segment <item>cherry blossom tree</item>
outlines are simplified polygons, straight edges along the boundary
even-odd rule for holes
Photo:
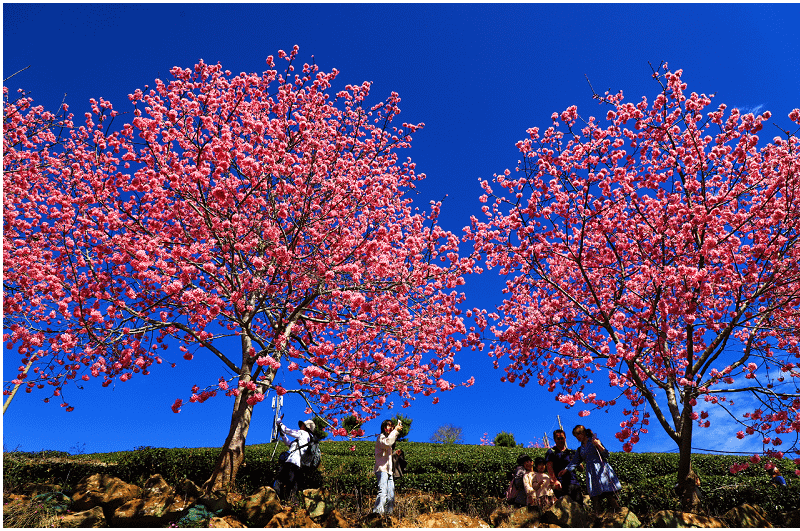
[[[630,452],[653,418],[680,448],[679,480],[689,477],[693,427],[710,427],[709,411],[716,407],[729,412],[743,428],[737,435],[761,437],[768,451],[778,454],[796,448],[800,429],[800,350],[800,183],[797,135],[786,130],[761,147],[758,134],[771,113],[754,116],[721,106],[711,110],[711,97],[688,92],[680,70],[671,73],[663,63],[652,74],[662,89],[653,101],[625,102],[622,93],[595,96],[607,109],[604,119],[582,118],[575,106],[552,116],[553,125],[544,131],[532,127],[517,145],[522,156],[515,176],[508,170],[483,184],[483,220],[473,217],[465,236],[474,243],[474,258],[507,278],[503,302],[494,313],[477,309],[478,330],[471,335],[477,343],[488,329],[495,368],[506,358],[504,381],[545,386],[568,406],[589,405],[580,416],[624,402],[625,420],[616,436]],[[794,109],[788,118],[800,125],[800,111]]]
[[[99,378],[104,386],[148,374],[156,365],[179,362],[189,368],[194,357],[218,358],[221,368],[172,404],[173,410],[217,396],[233,397],[231,427],[207,488],[216,490],[233,481],[242,459],[253,409],[269,392],[301,394],[312,412],[326,415],[334,435],[347,435],[336,419],[348,415],[370,420],[397,395],[407,407],[416,394],[427,396],[456,387],[446,378],[460,367],[453,361],[465,330],[459,308],[465,265],[458,255],[459,238],[436,225],[440,204],[432,202],[428,213],[415,208],[409,195],[423,175],[397,153],[424,124],[394,124],[400,111],[397,93],[368,108],[369,82],[331,92],[337,70],[325,74],[311,63],[295,69],[296,46],[279,71],[271,55],[265,73],[237,75],[201,61],[193,69],[172,68],[172,79],[129,95],[134,108],[128,122],[107,100],[92,101],[83,124],[74,123],[65,105],[56,115],[36,106],[24,93],[13,102],[5,88],[3,149],[4,341],[21,355],[20,373],[9,385],[25,382],[27,392],[41,388],[70,412],[65,396],[68,383]],[[298,385],[283,387],[274,380],[278,371],[286,371]],[[232,352],[221,345],[230,337],[241,345]]]
[[[438,427],[430,437],[430,441],[434,443],[449,444],[463,444],[464,441],[463,436],[463,429],[459,426],[448,423]]]

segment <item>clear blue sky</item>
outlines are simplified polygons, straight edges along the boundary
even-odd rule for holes
[[[622,89],[630,101],[657,93],[648,62],[667,61],[672,69],[682,68],[690,91],[718,94],[714,101],[749,110],[769,110],[782,120],[800,101],[800,5],[598,5],[594,4],[512,5],[348,5],[222,5],[196,4],[51,5],[3,4],[3,78],[32,65],[5,84],[12,90],[29,89],[37,104],[54,111],[64,98],[77,117],[89,109],[88,98],[106,98],[120,111],[129,108],[127,94],[168,75],[172,66],[191,67],[201,58],[236,73],[266,71],[265,57],[299,44],[301,64],[313,57],[324,72],[337,67],[341,84],[373,81],[373,103],[396,91],[401,95],[402,121],[427,123],[408,153],[428,179],[419,188],[419,206],[444,198],[441,224],[458,234],[480,210],[478,182],[517,164],[516,143],[529,127],[550,125],[549,115],[576,103],[580,112],[602,117],[585,80],[587,75],[597,91]],[[5,450],[83,449],[87,452],[126,450],[139,446],[183,447],[222,446],[229,425],[232,403],[224,397],[185,406],[177,416],[169,408],[176,398],[188,399],[191,386],[212,384],[223,371],[217,360],[197,358],[189,363],[179,358],[177,369],[159,366],[150,374],[102,389],[97,379],[67,393],[73,412],[42,402],[43,395],[18,393],[2,421]],[[439,405],[420,397],[411,408],[394,410],[414,419],[410,440],[426,442],[437,427],[447,422],[463,427],[465,442],[477,445],[482,434],[510,431],[525,444],[556,428],[558,414],[567,430],[579,422],[591,427],[612,451],[622,450],[615,437],[622,414],[595,412],[583,419],[555,401],[555,395],[534,385],[524,388],[498,381],[505,372],[493,369],[487,354],[464,351],[460,356],[463,380],[475,375],[476,385],[441,394]],[[696,429],[694,447],[730,451],[761,449],[736,439],[722,417],[712,414],[710,430]],[[502,299],[495,273],[467,279],[468,306],[492,307]],[[267,442],[272,414],[266,401],[255,408],[248,444]],[[674,451],[677,447],[654,425],[634,451]],[[3,381],[14,378],[19,357],[4,350]],[[287,396],[286,419],[302,417],[301,398]],[[369,434],[378,432],[378,419],[364,426]],[[599,382],[594,389],[601,395],[610,390]]]

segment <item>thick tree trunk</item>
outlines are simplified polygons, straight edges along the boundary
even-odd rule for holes
[[[245,387],[240,387],[235,402],[229,432],[217,460],[211,476],[202,487],[208,493],[216,491],[229,491],[233,484],[239,468],[244,460],[245,444],[251,421],[254,406],[247,403],[247,400],[253,393]],[[253,377],[252,372],[255,360],[248,354],[251,350],[252,342],[247,334],[242,334],[242,363],[239,373],[239,382],[245,384],[249,383]]]
[[[677,478],[677,490],[683,511],[687,512],[696,513],[700,508],[700,501],[697,482],[697,476],[692,469],[691,463],[692,451],[692,439],[693,421],[691,417],[693,409],[690,403],[686,403],[683,410],[681,418],[681,426],[679,444],[679,466]]]
[[[212,492],[221,490],[228,491],[234,482],[238,470],[244,459],[245,443],[251,421],[253,406],[248,404],[246,398],[251,395],[244,388],[236,399],[229,432],[216,463],[211,476],[206,482],[203,487],[206,492]]]

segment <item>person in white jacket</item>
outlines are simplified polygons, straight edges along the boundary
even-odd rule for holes
[[[402,423],[399,418],[395,427],[390,419],[382,422],[381,427],[381,432],[378,437],[375,446],[375,464],[374,471],[377,477],[378,483],[378,494],[376,502],[372,512],[380,514],[392,514],[394,506],[394,487],[392,461],[392,446],[396,441],[402,428]]]
[[[312,420],[298,421],[299,430],[288,429],[279,419],[278,424],[278,432],[283,442],[289,447],[287,459],[283,463],[277,477],[277,493],[282,502],[286,502],[297,493],[298,485],[303,483],[301,464],[301,454],[307,450],[316,427]]]

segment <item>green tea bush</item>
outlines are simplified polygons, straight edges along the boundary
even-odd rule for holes
[[[533,458],[545,455],[545,449],[467,445],[445,445],[430,443],[398,442],[397,447],[404,450],[408,464],[405,477],[396,480],[397,493],[425,492],[447,496],[447,507],[468,509],[479,502],[503,497],[518,456],[525,453]],[[130,452],[120,452],[105,461],[117,460],[117,464],[105,467],[91,462],[43,462],[6,454],[3,462],[5,487],[12,489],[31,482],[50,482],[74,486],[80,479],[99,472],[115,475],[126,481],[140,484],[153,474],[159,473],[172,485],[186,477],[201,486],[210,476],[220,449],[214,448],[160,448],[142,447]],[[697,454],[692,457],[693,467],[701,478],[704,495],[703,508],[708,514],[718,516],[743,503],[758,504],[773,518],[800,505],[800,479],[793,479],[794,463],[787,459],[772,461],[784,471],[790,486],[782,489],[771,486],[763,461],[733,476],[729,471],[731,465],[746,462],[746,457]],[[612,453],[608,458],[622,483],[621,502],[642,518],[661,510],[681,508],[674,490],[679,459],[677,454],[637,453]],[[307,480],[305,487],[324,486],[341,500],[357,500],[361,506],[370,505],[378,490],[374,474],[374,440],[359,441],[324,441],[320,443],[323,463]],[[278,455],[287,448],[283,443],[254,445],[246,448],[244,462],[238,472],[235,489],[248,496],[263,486],[272,486],[278,471]]]
[[[201,486],[210,477],[216,459],[219,453],[219,449],[205,448],[166,448],[138,447],[134,451],[123,454],[118,461],[117,468],[118,477],[128,482],[141,484],[154,474],[161,474],[167,483],[173,485],[186,478]]]
[[[112,466],[106,466],[89,462],[85,463],[40,461],[6,454],[3,459],[3,486],[5,491],[19,492],[27,485],[38,483],[49,483],[61,485],[63,491],[69,491],[82,479],[97,473],[115,474],[116,468]]]

